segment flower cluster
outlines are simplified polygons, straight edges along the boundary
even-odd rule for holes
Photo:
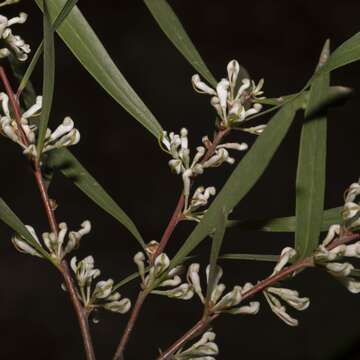
[[[31,118],[37,116],[42,107],[42,97],[38,96],[35,104],[22,114],[21,121],[21,126],[27,138],[30,145],[24,144],[21,137],[20,131],[15,120],[11,116],[9,108],[9,97],[4,93],[0,93],[0,100],[2,104],[2,109],[4,114],[0,119],[0,132],[11,140],[19,144],[23,149],[24,154],[27,154],[32,157],[37,157],[36,144],[36,140],[38,128],[35,123],[30,121]],[[74,122],[70,117],[66,117],[61,125],[60,125],[53,131],[47,128],[44,145],[42,153],[58,148],[77,144],[80,140],[80,133],[74,126]]]
[[[186,283],[182,283],[181,277],[179,275],[183,267],[179,266],[174,268],[169,271],[170,261],[168,257],[165,253],[159,254],[156,258],[153,265],[149,269],[148,273],[145,275],[145,263],[146,257],[143,252],[138,252],[134,257],[134,261],[138,268],[142,281],[142,285],[143,289],[152,289],[151,293],[178,299],[187,300],[192,298],[194,294],[191,286]],[[156,284],[157,280],[164,275],[166,273],[166,277],[158,284]],[[164,288],[161,290],[157,289],[159,288]]]
[[[77,231],[70,231],[69,234],[67,224],[63,222],[59,224],[59,230],[58,234],[46,232],[42,234],[43,246],[38,237],[33,227],[28,225],[26,226],[33,238],[38,244],[40,247],[44,248],[55,261],[59,262],[70,252],[79,247],[80,241],[82,237],[91,231],[91,222],[87,220],[81,224],[81,229]],[[34,247],[29,244],[19,235],[13,235],[12,241],[17,250],[34,256],[43,257]],[[65,240],[68,232],[67,241]]]
[[[211,331],[206,331],[202,336],[199,341],[195,343],[189,348],[185,350],[181,349],[174,355],[174,360],[189,360],[193,359],[202,360],[215,360],[214,356],[219,355],[219,350],[217,345],[214,341],[216,337],[215,333]]]
[[[355,231],[360,229],[360,182],[352,183],[349,188],[345,194],[345,202],[342,215],[343,215],[344,223],[346,229],[348,230]]]
[[[75,256],[71,260],[71,267],[76,276],[77,283],[80,291],[78,295],[83,304],[86,309],[91,310],[97,308],[103,308],[110,311],[123,314],[129,311],[132,302],[127,298],[121,299],[121,295],[113,289],[114,281],[111,279],[97,282],[93,290],[91,285],[94,279],[98,277],[101,273],[99,269],[94,268],[94,260],[92,256],[89,256],[78,262]]]
[[[201,214],[192,214],[201,206],[205,206],[210,196],[215,194],[215,188],[211,187],[206,190],[201,187],[199,188],[191,201],[189,207],[189,199],[191,183],[191,179],[203,173],[205,169],[217,167],[225,163],[233,164],[236,160],[231,157],[228,150],[245,151],[248,147],[246,143],[226,143],[216,146],[212,155],[208,158],[205,157],[206,151],[212,144],[208,137],[203,138],[203,146],[197,147],[197,151],[191,162],[190,151],[188,144],[188,132],[185,128],[182,128],[179,134],[163,132],[162,142],[168,153],[173,157],[169,162],[170,168],[177,174],[182,176],[184,188],[185,203],[184,212],[185,217],[189,219],[198,220]]]
[[[314,258],[316,263],[321,266],[324,266],[329,273],[336,278],[351,292],[356,294],[360,292],[360,279],[356,279],[356,277],[352,276],[355,272],[354,266],[348,262],[339,262],[345,257],[356,258],[360,258],[360,241],[350,244],[341,244],[330,249],[326,248],[332,245],[335,238],[337,238],[340,233],[341,229],[340,225],[331,225],[327,235],[315,253]]]
[[[214,313],[219,313],[224,312],[234,314],[257,314],[260,306],[259,302],[251,302],[249,305],[237,306],[241,303],[243,294],[250,290],[254,286],[250,283],[246,283],[243,287],[239,286],[235,286],[232,290],[224,295],[226,287],[223,283],[219,283],[223,273],[221,267],[217,266],[216,270],[215,279],[213,286],[213,289],[209,297],[207,306],[209,307],[209,312]],[[187,276],[188,282],[192,287],[194,291],[198,296],[203,304],[206,304],[206,298],[202,290],[199,272],[201,266],[197,263],[194,263],[189,266]],[[206,271],[207,283],[209,280],[210,266],[207,266]]]
[[[10,19],[0,14],[0,37],[6,47],[0,49],[0,58],[4,58],[12,54],[20,61],[24,61],[28,59],[28,55],[30,52],[30,46],[24,42],[24,40],[20,36],[12,34],[12,30],[10,27],[15,24],[24,24],[28,17],[26,13],[21,12],[18,16]],[[6,1],[0,4],[2,6],[7,5],[15,1]]]
[[[241,85],[239,80],[240,64],[235,60],[231,60],[227,66],[228,79],[222,78],[215,88],[212,88],[202,81],[197,73],[192,78],[192,83],[194,90],[202,94],[206,94],[212,96],[210,103],[215,109],[220,119],[220,127],[225,128],[242,125],[242,123],[246,121],[248,117],[257,113],[262,110],[262,106],[258,101],[265,98],[260,96],[263,94],[262,88],[264,82],[262,78],[257,85],[252,81],[246,78],[241,80]],[[253,134],[260,134],[264,129],[266,125],[261,125],[257,127],[242,129]]]
[[[282,304],[281,300],[283,301],[295,309],[301,311],[307,309],[310,304],[309,298],[305,297],[300,297],[299,293],[295,290],[284,288],[271,286],[266,288],[263,292],[266,299],[272,311],[282,320],[289,326],[298,326],[298,320],[290,316],[287,312],[286,307]],[[293,248],[287,247],[282,250],[279,261],[277,263],[271,276],[275,275],[279,272],[286,266],[289,261],[295,257],[296,252]]]

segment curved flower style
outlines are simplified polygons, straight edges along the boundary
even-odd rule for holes
[[[55,233],[48,233],[46,232],[42,234],[42,238],[44,245],[41,243],[33,227],[27,225],[26,227],[36,242],[48,252],[53,259],[59,262],[68,254],[79,247],[81,238],[92,230],[90,221],[86,220],[81,225],[81,229],[77,231],[69,231],[67,242],[65,240],[68,230],[67,224],[63,222],[59,224],[59,232],[57,236]],[[39,252],[26,242],[23,238],[18,235],[13,235],[12,242],[18,251],[34,256],[43,257]]]
[[[239,85],[239,80],[240,64],[235,60],[231,60],[227,66],[228,77],[220,80],[215,89],[202,82],[198,74],[193,75],[192,80],[192,84],[195,91],[202,94],[206,94],[212,96],[210,103],[216,111],[220,119],[220,126],[224,128],[241,125],[251,116],[261,111],[262,106],[258,101],[265,98],[260,96],[263,94],[262,88],[264,83],[262,78],[256,86],[255,82],[245,78],[241,80],[241,85]],[[260,127],[250,128],[246,128],[242,130],[259,135],[266,126],[261,125]]]
[[[0,119],[0,132],[11,140],[19,144],[23,149],[23,153],[33,157],[37,157],[36,144],[38,127],[30,121],[32,117],[38,116],[42,106],[42,96],[37,96],[35,104],[22,114],[21,122],[22,128],[30,144],[29,146],[23,143],[20,134],[16,121],[11,116],[9,108],[9,99],[6,93],[0,93],[0,100],[2,104],[2,109],[4,114]],[[80,133],[74,126],[73,120],[69,117],[65,117],[62,124],[57,127],[54,131],[47,129],[43,148],[42,152],[44,153],[57,148],[70,146],[77,144],[80,140]]]
[[[10,28],[12,25],[25,23],[28,17],[26,13],[22,12],[18,16],[10,19],[0,14],[0,38],[4,41],[5,47],[0,49],[0,58],[4,58],[12,54],[20,61],[26,61],[31,50],[29,45],[25,43],[23,39],[19,36],[12,33],[12,29]],[[16,1],[6,1],[2,3],[1,2],[0,6],[8,5],[13,3]]]
[[[280,300],[284,301],[286,303],[298,311],[302,311],[308,308],[310,304],[309,298],[305,297],[300,297],[298,291],[285,288],[269,286],[263,292],[263,293],[271,309],[274,313],[276,315],[288,325],[291,326],[298,326],[298,320],[290,316],[287,312],[286,307],[282,304]],[[287,265],[290,260],[296,256],[296,252],[292,247],[287,247],[282,250],[279,261],[277,263],[271,276],[275,275],[283,269]]]
[[[154,287],[157,280],[165,274],[170,265],[170,261],[168,257],[165,253],[161,253],[155,260],[154,265],[150,267],[147,275],[145,275],[145,254],[142,252],[138,252],[134,257],[134,261],[138,268],[142,281],[142,285],[143,289],[152,289],[151,293],[177,299],[188,300],[193,297],[194,293],[190,285],[186,283],[183,283],[179,275],[183,267],[179,266],[170,270],[166,275],[165,279]],[[158,288],[167,288],[163,290],[159,290]],[[157,243],[155,241],[149,244]]]
[[[250,283],[246,283],[243,287],[239,286],[234,286],[233,290],[223,295],[226,287],[223,283],[219,283],[223,273],[222,268],[218,266],[215,277],[214,287],[212,292],[210,295],[208,306],[211,313],[218,313],[225,312],[233,314],[250,314],[254,315],[258,313],[260,306],[259,302],[252,302],[248,305],[237,307],[241,302],[243,294],[250,290],[254,286]],[[188,282],[192,287],[194,291],[198,296],[203,304],[206,304],[206,299],[203,293],[199,274],[200,266],[198,263],[194,263],[189,266],[187,276]],[[206,271],[207,283],[209,280],[210,266],[207,266]]]
[[[121,299],[121,295],[113,290],[114,281],[111,279],[97,282],[93,290],[91,289],[92,281],[101,274],[100,270],[94,268],[94,260],[92,256],[88,256],[79,262],[75,256],[71,260],[71,267],[76,276],[77,282],[80,292],[78,295],[85,307],[89,311],[101,307],[107,310],[123,314],[129,311],[132,302],[127,298]]]
[[[169,161],[169,165],[173,172],[182,176],[184,186],[185,204],[184,212],[185,218],[198,221],[201,217],[203,213],[192,215],[193,210],[197,209],[199,206],[197,197],[200,195],[198,191],[193,202],[196,202],[195,209],[190,207],[195,205],[194,204],[189,206],[189,201],[191,178],[195,177],[203,173],[205,169],[210,168],[218,167],[225,163],[233,164],[236,160],[231,157],[228,150],[246,151],[248,147],[246,143],[227,143],[216,146],[214,153],[209,159],[205,160],[206,149],[212,144],[206,135],[202,140],[204,146],[200,146],[196,148],[197,151],[191,162],[190,157],[190,150],[188,144],[188,129],[182,128],[179,135],[172,132],[168,135],[167,132],[163,132],[162,142],[167,152],[172,156],[172,160]],[[208,201],[210,195],[215,195],[215,188],[211,187],[205,195]]]
[[[214,341],[216,337],[215,333],[211,331],[206,331],[202,336],[200,340],[195,343],[189,348],[185,350],[180,349],[174,356],[174,360],[190,360],[194,359],[201,360],[215,360],[214,356],[219,355],[219,350],[217,345]]]

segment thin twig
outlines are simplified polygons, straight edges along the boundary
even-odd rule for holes
[[[132,331],[136,323],[137,318],[148,294],[141,290],[138,295],[137,301],[133,309],[123,334],[121,338],[115,354],[113,360],[123,360],[123,354]],[[153,264],[157,256],[164,251],[166,246],[178,223],[182,220],[183,214],[183,210],[185,199],[183,192],[182,192],[178,200],[177,204],[169,222],[163,234],[159,244],[154,254],[151,258],[151,264]],[[208,160],[214,153],[217,147],[225,136],[230,132],[230,128],[226,128],[224,129],[220,129],[215,136],[213,142],[209,146],[201,162],[201,164]]]
[[[189,330],[170,347],[164,352],[163,351],[157,359],[158,360],[165,360],[171,359],[171,356],[179,349],[185,345],[188,341],[194,337],[195,337],[202,333],[217,316],[217,314],[212,317],[206,319],[202,319],[200,320]]]
[[[298,261],[292,265],[286,267],[276,274],[265,279],[259,282],[252,288],[242,295],[242,301],[243,301],[253,296],[295,272],[302,269],[314,266],[314,259],[312,255]],[[155,360],[169,360],[173,354],[186,344],[194,335],[202,332],[213,321],[221,315],[221,313],[216,313],[206,319],[202,319],[198,322],[188,331]],[[344,236],[334,239],[327,247],[328,251],[340,245],[345,244],[360,239],[360,234],[348,234]]]
[[[88,314],[83,307],[77,296],[76,289],[73,283],[67,263],[64,259],[58,268],[63,276],[72,303],[79,321],[80,328],[84,343],[84,346],[87,360],[96,360],[93,348],[88,321]],[[33,171],[47,217],[52,232],[58,235],[58,225],[44,181],[38,159],[33,158],[32,161]],[[19,103],[15,96],[3,67],[0,66],[0,77],[10,101],[15,117],[15,119],[22,143],[28,147],[30,143],[22,126],[21,119],[22,117]]]
[[[142,291],[141,291],[138,296],[137,300],[134,306],[130,317],[127,325],[114,355],[113,360],[123,360],[123,354],[126,346],[129,340],[131,334],[136,322],[143,304],[148,294],[146,292]]]
[[[96,358],[93,347],[92,342],[89,326],[88,319],[89,313],[82,305],[79,300],[77,291],[70,272],[67,262],[64,259],[61,264],[60,270],[62,274],[64,279],[65,285],[69,293],[70,298],[79,322],[85,350],[87,360],[95,360]]]
[[[182,213],[184,205],[185,199],[184,193],[181,193],[181,194],[178,200],[176,207],[172,216],[165,230],[158,246],[153,256],[152,257],[151,262],[153,263],[157,256],[162,253],[166,246],[168,241],[170,238],[177,225],[178,224],[182,217]]]

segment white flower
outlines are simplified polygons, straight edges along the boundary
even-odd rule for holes
[[[31,226],[26,226],[36,242],[48,252],[53,259],[59,262],[69,253],[78,247],[79,247],[80,241],[83,236],[89,233],[91,229],[91,222],[87,220],[81,224],[81,228],[78,232],[72,231],[68,234],[68,239],[65,245],[65,238],[68,231],[66,223],[59,223],[59,230],[58,234],[46,232],[42,234],[42,238],[44,246],[41,243],[35,231]],[[38,251],[28,244],[23,238],[18,235],[15,235],[12,240],[16,248],[20,251],[32,255],[42,257],[38,252]]]
[[[78,286],[80,291],[79,296],[85,307],[90,310],[101,307],[107,310],[123,314],[129,310],[131,306],[131,301],[127,298],[121,299],[120,293],[116,292],[114,288],[114,281],[111,279],[97,282],[93,290],[91,285],[94,279],[100,276],[100,270],[94,268],[94,260],[92,256],[89,256],[78,262],[76,257],[72,258],[71,263],[71,267],[76,276]]]
[[[23,152],[33,157],[37,157],[36,147],[37,135],[38,130],[37,126],[29,121],[33,117],[38,116],[42,106],[42,96],[37,96],[35,104],[22,114],[21,123],[22,128],[28,140],[29,145],[24,144],[21,138],[19,129],[15,120],[11,116],[9,109],[9,97],[4,93],[0,93],[0,100],[2,104],[2,108],[4,115],[0,119],[0,132],[11,140],[19,144],[23,148]],[[74,128],[74,121],[69,117],[65,117],[62,124],[57,127],[53,132],[49,129],[47,129],[42,153],[47,152],[56,148],[65,147],[77,144],[80,140],[80,134],[78,130]]]
[[[246,283],[243,287],[239,286],[234,286],[232,290],[224,295],[225,285],[219,282],[223,273],[222,267],[216,266],[215,277],[212,291],[209,297],[209,303],[208,303],[210,312],[214,313],[227,312],[233,314],[256,314],[259,309],[259,303],[255,302],[248,305],[235,308],[241,303],[243,294],[247,292],[253,285],[250,283]],[[194,263],[189,266],[187,276],[188,282],[192,287],[194,291],[198,296],[203,304],[206,304],[206,298],[203,292],[199,274],[200,266],[198,263]],[[206,267],[207,283],[209,282],[210,266]]]
[[[272,311],[281,319],[287,324],[291,326],[298,326],[298,321],[290,316],[287,312],[285,306],[281,304],[280,299],[286,302],[287,304],[300,311],[305,310],[309,306],[310,302],[309,298],[301,298],[297,291],[285,288],[275,287],[267,287],[263,292],[264,295],[269,304]],[[273,272],[271,276],[278,274],[296,255],[296,251],[290,247],[285,247],[282,251],[278,262],[274,268]]]
[[[240,70],[240,64],[235,60],[231,60],[227,66],[228,79],[221,79],[214,89],[202,82],[199,75],[195,74],[192,78],[192,84],[195,91],[212,96],[210,103],[215,109],[222,122],[222,126],[227,127],[243,122],[249,117],[259,112],[263,106],[257,102],[265,97],[260,97],[263,93],[262,89],[264,82],[262,78],[256,86],[255,82],[248,79],[242,79],[240,87],[238,84],[238,77]]]
[[[203,214],[203,212],[194,216],[190,215],[189,202],[190,191],[192,178],[203,173],[204,168],[217,167],[225,163],[233,164],[236,160],[230,156],[228,150],[233,150],[244,151],[249,147],[244,143],[227,143],[216,146],[214,153],[210,158],[205,161],[204,157],[206,153],[206,147],[211,145],[211,143],[207,136],[202,139],[205,146],[200,146],[196,148],[196,152],[191,162],[190,157],[190,153],[188,141],[188,129],[182,128],[179,135],[172,132],[169,135],[164,131],[161,141],[164,146],[166,151],[171,155],[172,159],[169,161],[169,165],[173,172],[182,176],[185,201],[184,212],[185,218],[192,220],[198,221]]]
[[[200,359],[207,360],[215,360],[214,356],[218,355],[219,351],[218,347],[214,341],[216,337],[215,332],[209,331],[203,334],[200,340],[195,343],[189,348],[185,350],[180,349],[174,356],[174,360],[188,360],[195,359],[202,360]]]
[[[8,55],[13,54],[20,61],[26,61],[30,52],[30,46],[24,42],[24,40],[20,36],[12,34],[11,26],[17,24],[23,24],[27,19],[27,14],[22,12],[16,17],[10,19],[0,14],[0,38],[3,40],[5,47],[0,49],[0,58],[4,58],[10,56]],[[15,2],[14,0],[6,1],[0,4],[2,6],[10,4]]]
[[[282,288],[268,287],[263,293],[270,306],[271,310],[282,320],[288,325],[293,326],[298,326],[298,320],[292,317],[288,314],[284,305],[282,305],[279,299],[281,299],[291,306],[297,310],[302,311],[306,309],[310,304],[309,298],[300,298],[298,292],[290,289]]]
[[[25,239],[17,234],[15,234],[12,238],[12,240],[13,244],[18,251],[26,254],[43,258],[43,256],[32,246],[25,241]],[[32,236],[33,238],[38,244],[41,248],[41,244],[33,227],[26,225],[26,227],[29,232]]]
[[[201,186],[200,185],[195,191],[187,208],[184,209],[183,213],[186,218],[191,220],[200,221],[206,210],[202,211],[198,211],[199,208],[207,206],[210,198],[210,196],[214,196],[216,194],[216,190],[215,187],[209,187],[205,188]]]
[[[296,256],[296,252],[293,248],[289,247],[285,247],[282,251],[278,262],[274,268],[273,273],[270,275],[272,276],[276,274],[282,270],[288,263],[290,260]]]
[[[360,186],[359,182],[355,183],[352,183],[345,193],[345,204],[342,212],[345,227],[349,230],[355,230],[360,227],[360,203],[359,198],[360,190]]]

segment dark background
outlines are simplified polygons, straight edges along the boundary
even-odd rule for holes
[[[333,49],[359,30],[360,1],[232,1],[185,1],[175,0],[170,2],[211,70],[217,78],[226,76],[226,63],[234,58],[246,67],[254,79],[265,78],[265,90],[268,98],[298,91],[310,76],[316,64],[323,42],[330,36]],[[167,165],[168,158],[160,151],[154,138],[112,100],[82,67],[58,38],[57,43],[57,77],[54,106],[51,122],[52,128],[67,115],[72,115],[82,135],[81,145],[72,149],[81,161],[119,203],[135,222],[146,240],[159,239],[173,209],[181,187],[181,179],[171,174]],[[202,135],[212,134],[214,115],[206,97],[197,94],[191,89],[190,78],[194,71],[163,34],[141,1],[84,1],[78,4],[122,72],[165,129],[178,131],[183,125],[190,129],[190,146],[198,146]],[[260,314],[254,318],[223,317],[214,324],[221,353],[218,359],[260,359],[264,358],[317,360],[356,359],[360,358],[360,296],[353,295],[323,272],[306,271],[288,285],[311,297],[311,307],[303,313],[296,313],[301,323],[298,328],[290,328],[272,314],[263,300]],[[60,275],[45,262],[16,252],[10,243],[11,231],[0,225],[0,359],[84,359],[77,321],[67,297],[60,289]],[[58,175],[51,187],[51,195],[61,204],[56,212],[59,220],[67,222],[71,228],[77,228],[83,219],[91,219],[94,231],[83,240],[78,257],[92,254],[104,276],[119,280],[135,270],[131,256],[140,249],[129,233],[114,220],[105,214],[65,179]],[[294,211],[294,186],[301,116],[300,115],[263,177],[234,212],[235,218],[253,218],[292,215]],[[201,309],[199,301],[184,302],[151,296],[145,306],[129,344],[126,359],[154,359],[158,348],[164,349],[198,320]],[[358,178],[359,91],[344,107],[331,110],[329,120],[327,207],[340,206],[344,189]],[[23,157],[14,145],[4,139],[0,143],[1,162],[0,173],[1,195],[26,224],[35,224],[38,234],[48,229],[33,178]],[[277,253],[293,240],[293,235],[248,233],[233,230],[228,232],[223,251]],[[100,312],[100,324],[91,326],[99,359],[110,359],[129,315]],[[271,272],[272,264],[240,262],[224,263],[226,281],[229,286],[262,279]],[[27,24],[18,27],[18,31],[35,49],[41,38],[41,15],[34,2],[24,0],[18,6],[0,11],[5,14],[14,14],[19,10],[28,12],[30,16]],[[360,65],[355,63],[333,73],[332,83],[360,89]],[[224,166],[218,170],[209,172],[202,180],[205,185],[222,185],[233,168]],[[194,224],[181,224],[167,252],[173,254],[192,228]],[[139,285],[134,283],[120,291],[134,300]],[[41,67],[34,74],[34,86],[41,92]],[[206,244],[196,251],[205,263],[208,252]],[[253,138],[237,133],[233,140],[253,142]]]

